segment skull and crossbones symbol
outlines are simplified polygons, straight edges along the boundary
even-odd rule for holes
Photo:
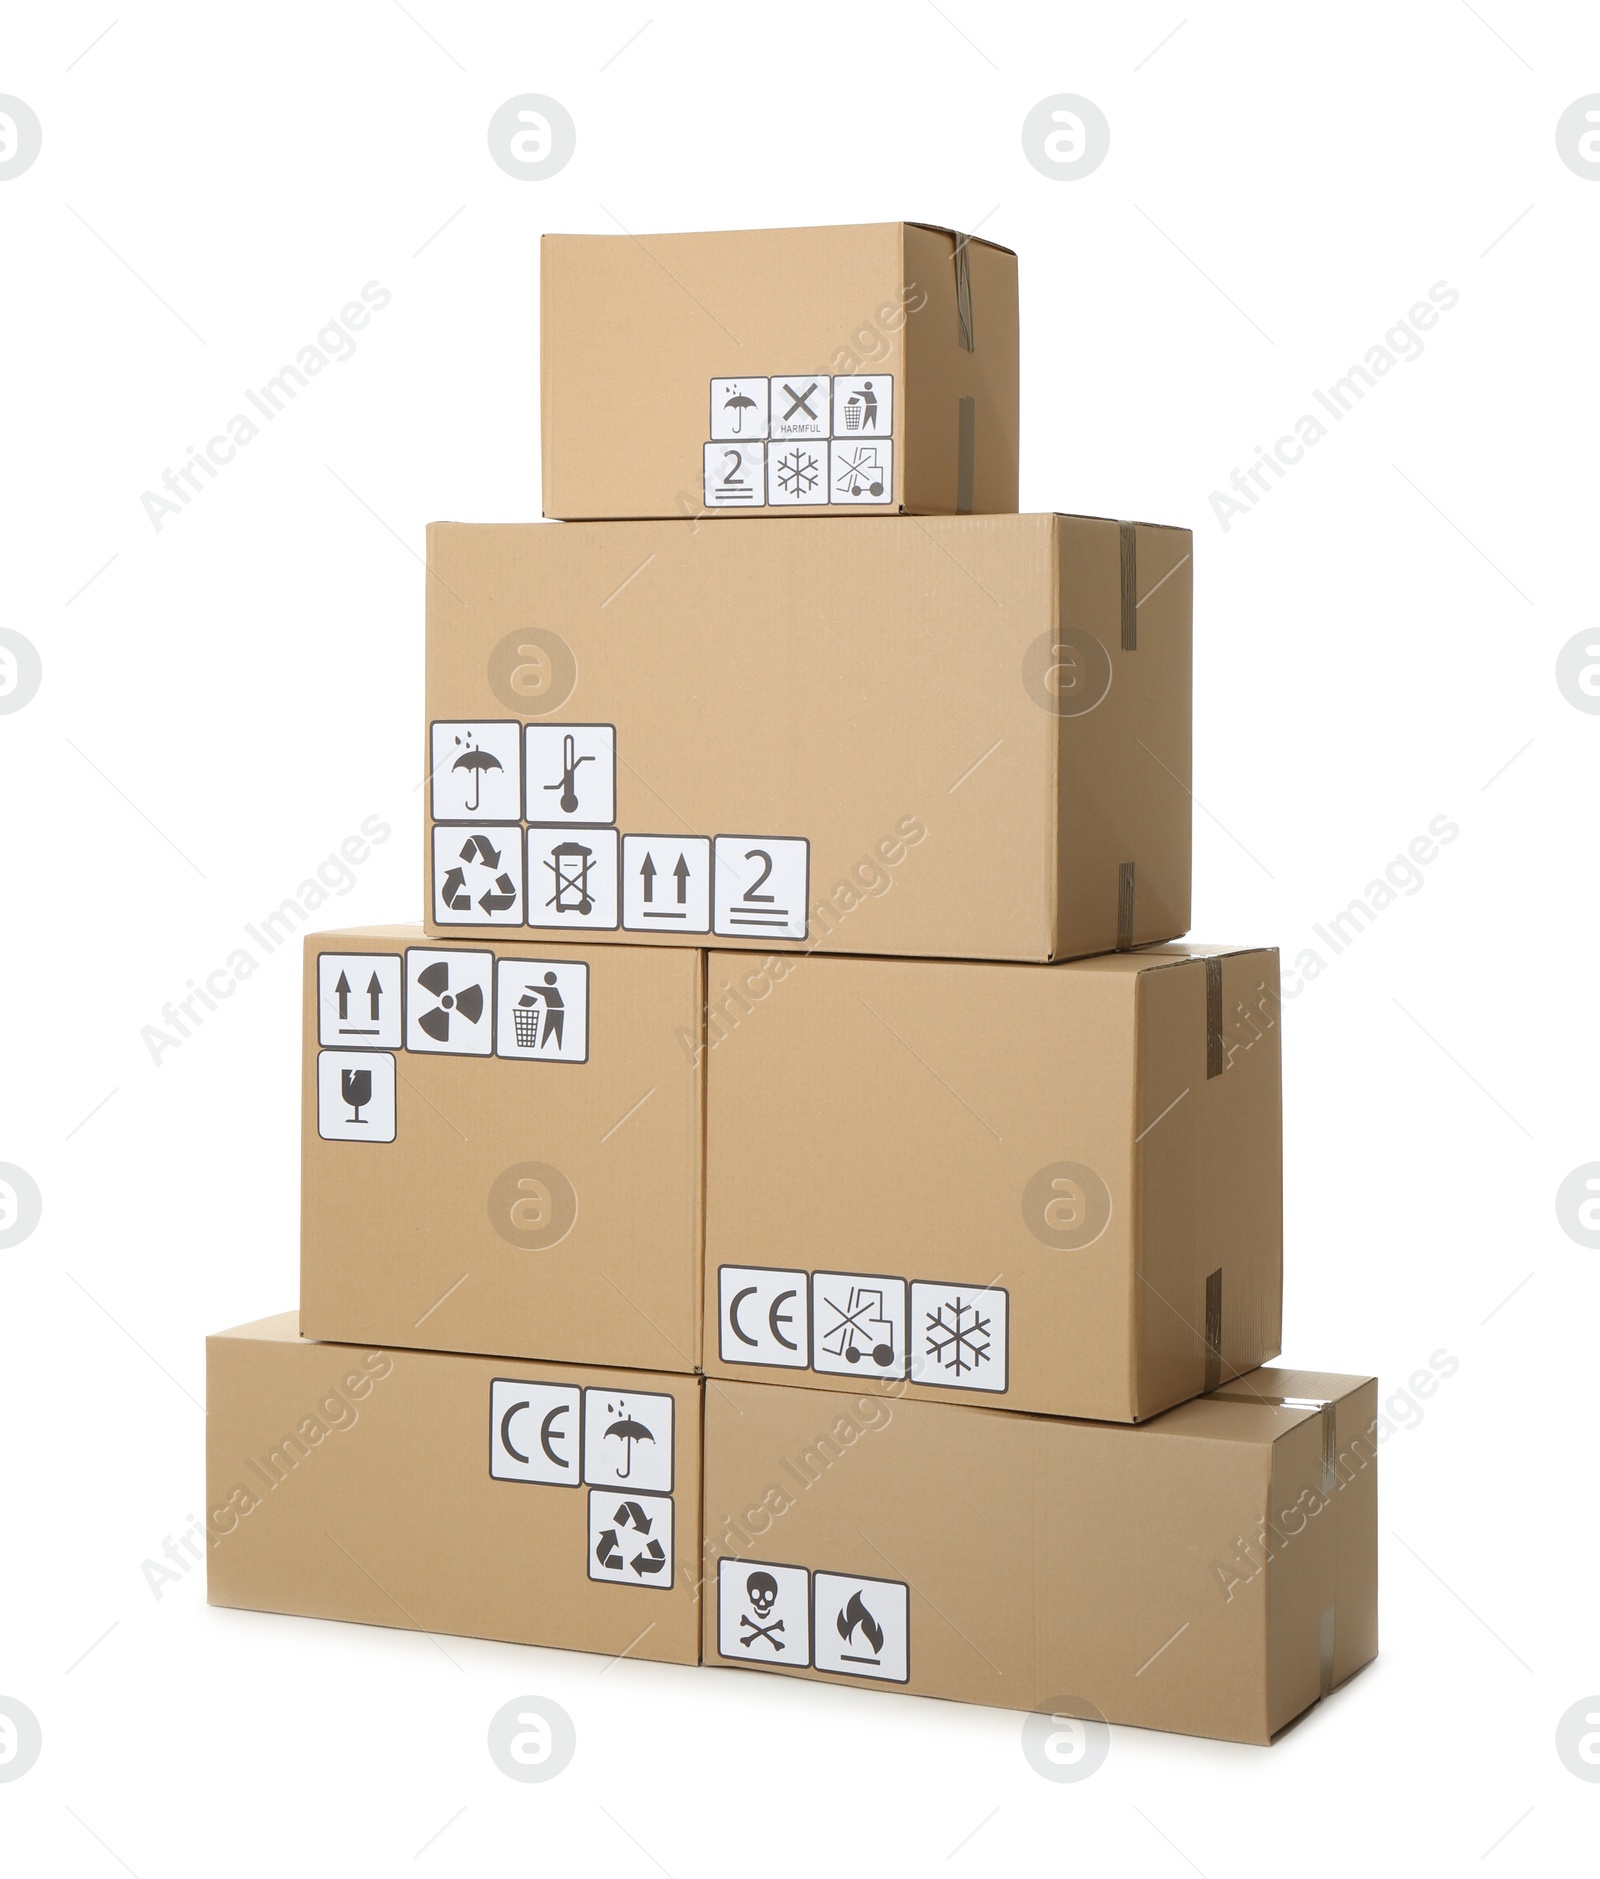
[[[750,1573],[746,1581],[747,1597],[756,1614],[755,1618],[742,1614],[740,1618],[741,1631],[748,1633],[740,1637],[741,1646],[749,1650],[759,1638],[766,1640],[776,1652],[783,1652],[786,1644],[774,1634],[785,1629],[782,1619],[768,1622],[777,1603],[779,1588],[774,1576],[764,1571]]]

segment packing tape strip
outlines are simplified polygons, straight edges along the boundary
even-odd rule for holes
[[[1206,1073],[1208,1080],[1221,1074],[1226,1067],[1222,1022],[1222,961],[1219,955],[1205,957],[1206,1027]]]
[[[1134,522],[1119,522],[1120,575],[1120,644],[1123,651],[1137,651],[1137,530]]]
[[[1336,1402],[1332,1399],[1309,1398],[1261,1393],[1241,1389],[1214,1391],[1214,1400],[1247,1403],[1273,1407],[1315,1410],[1319,1412],[1320,1428],[1320,1466],[1321,1488],[1324,1493],[1332,1493],[1338,1485],[1338,1458]],[[1209,1279],[1208,1281],[1208,1333],[1209,1329]]]
[[[1335,1625],[1335,1607],[1330,1606],[1321,1615],[1319,1623],[1320,1698],[1325,1698],[1332,1692],[1334,1671]]]
[[[1119,864],[1116,947],[1120,950],[1128,950],[1133,945],[1135,893],[1135,862],[1127,861]]]
[[[958,446],[956,511],[957,515],[969,515],[973,512],[975,467],[975,397],[961,396],[958,406]]]
[[[956,300],[959,342],[961,349],[971,353],[975,350],[974,341],[968,249],[971,237],[956,232],[955,237],[955,254]]]
[[[1216,1391],[1221,1383],[1222,1349],[1223,1270],[1219,1268],[1207,1275],[1205,1297],[1205,1368],[1203,1390],[1208,1394]]]

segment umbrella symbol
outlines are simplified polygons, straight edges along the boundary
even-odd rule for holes
[[[628,1415],[626,1401],[620,1398],[616,1405],[608,1404],[608,1410],[616,1418],[605,1431],[606,1438],[616,1437],[624,1442],[624,1463],[618,1474],[618,1480],[627,1479],[630,1473],[632,1448],[635,1443],[642,1441],[654,1442],[653,1433],[648,1427]]]
[[[472,799],[466,806],[469,812],[475,812],[479,809],[482,774],[488,770],[501,771],[503,767],[499,759],[490,753],[479,749],[470,734],[464,739],[457,737],[455,741],[466,746],[451,765],[452,771],[465,770],[472,772]]]
[[[757,401],[741,393],[736,393],[725,400],[725,408],[736,412],[734,427],[734,434],[742,434],[742,416],[745,409],[753,410],[757,408]]]

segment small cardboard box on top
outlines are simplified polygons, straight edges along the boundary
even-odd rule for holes
[[[315,1338],[689,1371],[698,1364],[703,1160],[702,1031],[704,954],[688,949],[532,945],[509,936],[436,945],[412,926],[311,934],[305,939],[302,1158],[302,1329]]]
[[[1037,1712],[1024,1733],[1024,1749],[1041,1766],[1105,1754],[1107,1721],[1263,1744],[1377,1654],[1376,1384],[1370,1379],[1264,1368],[1139,1427],[999,1414],[972,1407],[748,1384],[710,1385],[705,1401],[705,1662]]]
[[[1085,518],[1016,515],[873,521],[841,530],[823,518],[755,519],[736,529],[666,521],[433,527],[429,531],[427,682],[428,925],[434,935],[519,929],[592,942],[1044,961],[1176,938],[1188,929],[1190,900],[1191,539],[1187,531]]]
[[[212,1604],[690,1663],[699,1662],[700,1382],[691,1377],[311,1342],[300,1336],[289,1312],[208,1338],[207,1488],[208,1596]]]
[[[1045,1414],[1138,1422],[1271,1358],[1280,1350],[1282,1281],[1281,1081],[1277,952],[1179,944],[1049,966],[832,958],[768,962],[752,973],[743,954],[708,956],[705,1368],[711,1376],[869,1389]]]
[[[657,235],[545,235],[541,245],[541,400],[544,514],[570,520],[800,512],[948,514],[1011,512],[1017,508],[1019,395],[1017,261],[994,243],[918,223]]]

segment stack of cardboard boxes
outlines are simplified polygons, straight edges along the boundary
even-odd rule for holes
[[[1376,1652],[1375,1387],[1370,1380],[1262,1368],[1281,1348],[1281,1121],[1276,952],[1182,944],[1190,910],[1191,538],[1182,528],[1017,513],[1017,262],[1001,247],[915,224],[662,238],[546,238],[541,301],[545,525],[434,527],[428,542],[426,925],[313,936],[305,949],[302,1309],[210,1341],[210,1598],[219,1603],[794,1675],[1265,1741]]]

